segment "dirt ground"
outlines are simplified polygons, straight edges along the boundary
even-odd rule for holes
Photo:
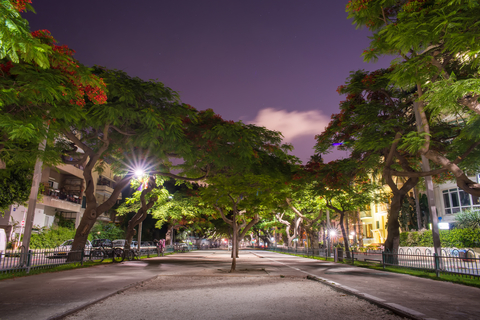
[[[160,276],[143,284],[120,293],[66,318],[70,320],[91,319],[143,319],[270,319],[353,319],[357,320],[368,319],[402,319],[389,311],[357,298],[337,291],[321,283],[297,277],[245,276],[240,275],[235,277],[229,276]]]

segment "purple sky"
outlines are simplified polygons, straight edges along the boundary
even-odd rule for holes
[[[85,0],[80,1],[34,0],[32,4],[38,14],[26,14],[31,30],[48,29],[59,42],[76,50],[76,58],[86,66],[99,65],[121,70],[144,79],[157,79],[180,93],[181,99],[200,110],[211,108],[225,119],[252,122],[283,133],[286,141],[293,143],[295,147],[294,154],[306,161],[313,152],[314,135],[322,132],[332,113],[338,112],[339,101],[344,99],[334,90],[344,82],[350,71],[360,69],[374,70],[389,65],[387,59],[375,64],[364,63],[360,55],[368,46],[368,30],[355,30],[343,9],[348,1],[334,0],[323,1],[313,0],[292,1],[274,0],[215,0],[145,0],[141,1]],[[335,153],[324,158],[330,160],[341,155]]]

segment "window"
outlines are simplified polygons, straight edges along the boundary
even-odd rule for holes
[[[479,198],[471,195],[458,188],[453,189],[443,190],[442,192],[445,209],[445,214],[454,214],[465,210],[474,209],[480,209],[480,203]]]
[[[367,238],[373,238],[372,228],[372,224],[368,224],[366,225],[365,226],[365,230],[366,228],[365,233]]]

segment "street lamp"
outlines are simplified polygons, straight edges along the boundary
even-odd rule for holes
[[[135,168],[134,175],[138,178],[140,178],[144,176],[145,175],[145,171],[141,168],[137,168],[136,170]]]

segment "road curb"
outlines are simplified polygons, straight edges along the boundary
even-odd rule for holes
[[[72,314],[82,310],[92,305],[102,301],[110,297],[123,292],[139,285],[141,285],[147,282],[155,279],[159,277],[157,275],[150,278],[130,284],[123,288],[115,291],[111,293],[99,298],[92,301],[90,301],[82,305],[77,307],[53,316],[46,319],[49,320],[58,320],[63,319],[68,316]]]
[[[423,320],[426,318],[414,315],[403,310],[398,309],[392,306],[370,298],[360,293],[354,292],[348,289],[330,282],[328,280],[324,280],[314,276],[308,275],[307,279],[315,281],[327,285],[336,290],[351,295],[355,296],[360,299],[365,300],[373,304],[382,308],[387,309],[391,311],[397,315],[410,319],[417,320]]]

